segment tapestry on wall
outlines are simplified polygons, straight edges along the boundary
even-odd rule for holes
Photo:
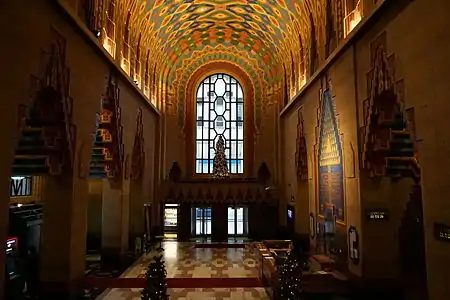
[[[319,137],[318,160],[318,170],[319,208],[319,214],[328,219],[334,216],[337,221],[344,222],[344,199],[343,176],[343,160],[342,147],[339,133],[337,120],[331,90],[327,89],[321,93],[321,98],[319,120]]]

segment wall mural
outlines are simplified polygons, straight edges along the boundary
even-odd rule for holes
[[[319,114],[319,129],[318,169],[319,208],[319,214],[323,216],[326,220],[331,221],[330,218],[336,218],[336,221],[344,222],[345,218],[344,211],[343,165],[343,160],[342,149],[333,99],[330,89],[328,88],[321,92],[321,100]]]

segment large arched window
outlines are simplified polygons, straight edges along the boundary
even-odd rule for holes
[[[224,74],[215,74],[208,77],[201,82],[197,90],[196,109],[196,173],[201,174],[211,174],[213,170],[213,161],[215,153],[215,144],[220,135],[225,141],[226,150],[225,151],[228,167],[230,174],[243,174],[244,170],[244,97],[243,90],[240,83],[234,77]]]

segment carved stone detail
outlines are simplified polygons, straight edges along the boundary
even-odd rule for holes
[[[108,82],[106,93],[102,98],[102,108],[99,127],[102,131],[106,141],[111,141],[106,144],[106,153],[112,158],[107,160],[106,169],[108,178],[114,181],[121,181],[123,174],[124,153],[123,136],[123,128],[121,122],[121,109],[119,100],[120,96],[120,88],[119,90],[117,79],[115,74],[111,72]]]
[[[205,205],[209,205],[213,203],[222,204],[230,204],[267,203],[275,204],[275,196],[265,189],[264,185],[255,181],[251,183],[243,182],[235,182],[231,181],[223,182],[211,182],[208,184],[199,184],[199,182],[183,181],[175,183],[167,179],[163,184],[161,194],[161,199],[163,202],[174,203],[195,203]]]
[[[136,130],[133,148],[131,167],[131,178],[136,181],[142,177],[145,165],[145,157],[143,128],[142,113],[142,109],[139,109],[137,114],[136,123]]]
[[[21,141],[16,151],[16,157],[13,167],[13,173],[20,172],[33,174],[46,173],[53,175],[59,175],[65,172],[71,172],[74,167],[76,148],[75,150],[76,128],[72,122],[73,106],[73,99],[69,96],[70,73],[65,63],[66,47],[66,39],[52,28],[51,33],[51,39],[49,49],[41,51],[41,72],[38,78],[32,76],[31,87],[32,102],[29,108],[23,105],[19,105],[19,126],[21,130]],[[34,161],[28,163],[30,159]]]
[[[411,131],[414,120],[405,121],[404,97],[404,85],[402,80],[395,81],[395,56],[387,54],[386,36],[384,32],[372,45],[372,54],[373,68],[367,75],[367,81],[368,99],[364,101],[363,110],[364,123],[361,129],[362,153],[362,166],[368,173],[369,177],[386,176],[396,179],[403,177],[412,177],[417,179],[420,175],[418,163],[416,157],[415,144]]]
[[[298,178],[304,180],[308,180],[308,160],[307,151],[306,140],[304,132],[304,121],[302,112],[299,108],[298,113],[297,138],[296,143],[296,157],[295,155],[296,163],[296,169]]]

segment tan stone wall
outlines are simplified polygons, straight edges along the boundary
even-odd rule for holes
[[[8,168],[6,162],[2,166],[4,182],[9,175],[13,152],[8,152],[16,142],[19,134],[17,128],[18,104],[30,105],[30,75],[39,76],[40,64],[40,48],[46,49],[49,45],[51,27],[57,30],[67,41],[66,66],[70,68],[70,81],[69,92],[74,101],[73,122],[77,126],[75,167],[73,182],[70,186],[74,194],[65,194],[63,190],[54,191],[60,199],[60,207],[65,207],[58,219],[65,224],[53,224],[53,234],[47,234],[47,246],[43,248],[44,253],[52,247],[60,252],[51,262],[44,259],[45,263],[49,263],[49,269],[62,271],[63,275],[57,272],[46,274],[43,280],[58,281],[68,278],[71,280],[84,274],[84,259],[88,201],[88,179],[78,178],[80,166],[88,170],[91,153],[92,135],[95,129],[95,115],[100,109],[100,100],[105,91],[110,70],[113,66],[110,60],[106,58],[105,52],[85,36],[53,1],[36,0],[31,2],[21,1],[7,2],[7,14],[3,15],[0,28],[3,41],[7,43],[9,47],[2,47],[1,54],[3,61],[0,80],[5,88],[0,92],[3,113],[2,118],[2,130],[5,148],[2,156],[10,162]],[[119,74],[120,104],[122,110],[123,142],[125,146],[125,155],[131,155],[136,127],[136,117],[138,108],[142,108],[143,115],[146,163],[144,174],[145,202],[150,203],[154,198],[155,130],[159,115],[148,106],[146,100],[126,77]],[[129,192],[129,181],[125,180],[121,192],[123,205],[127,205],[127,196]],[[122,217],[123,230],[126,230],[127,219]],[[69,227],[71,232],[62,232]],[[46,253],[47,258],[52,254]],[[47,226],[44,230],[51,230]],[[59,186],[52,184],[53,188]],[[54,242],[60,246],[55,247]]]
[[[450,203],[446,200],[450,162],[448,158],[449,136],[446,125],[450,109],[447,101],[450,60],[450,46],[446,29],[450,24],[447,14],[449,3],[441,0],[418,0],[413,2],[405,1],[398,1],[384,9],[382,14],[377,14],[370,29],[358,34],[351,44],[328,68],[327,72],[332,84],[340,123],[340,130],[343,134],[346,210],[348,219],[347,224],[356,226],[360,234],[362,259],[360,266],[350,268],[354,273],[366,275],[370,277],[390,277],[398,275],[398,229],[412,183],[408,178],[397,183],[384,179],[378,182],[367,178],[359,172],[359,158],[360,148],[356,130],[363,124],[362,106],[363,100],[367,98],[366,74],[371,68],[370,45],[381,33],[386,32],[388,53],[396,56],[395,66],[396,80],[404,79],[405,89],[405,109],[415,107],[415,119],[422,176],[424,215],[430,299],[443,299],[450,294],[449,288],[441,279],[450,277],[449,244],[437,241],[433,236],[433,222],[440,222],[450,225]],[[283,169],[283,187],[289,194],[288,183],[295,192],[296,181],[294,162],[297,110],[301,106],[305,123],[305,130],[309,157],[318,155],[313,153],[313,145],[315,144],[314,129],[317,123],[316,110],[318,103],[319,81],[324,76],[319,76],[316,81],[310,84],[297,100],[298,105],[283,115],[281,119],[283,130],[284,146]],[[365,224],[363,212],[367,207],[384,206],[391,211],[391,220],[386,223]],[[312,187],[316,188],[315,167],[309,170],[310,183],[309,211],[316,212],[316,194],[310,191]],[[296,199],[296,205],[306,205],[309,201],[298,195],[301,200]]]

